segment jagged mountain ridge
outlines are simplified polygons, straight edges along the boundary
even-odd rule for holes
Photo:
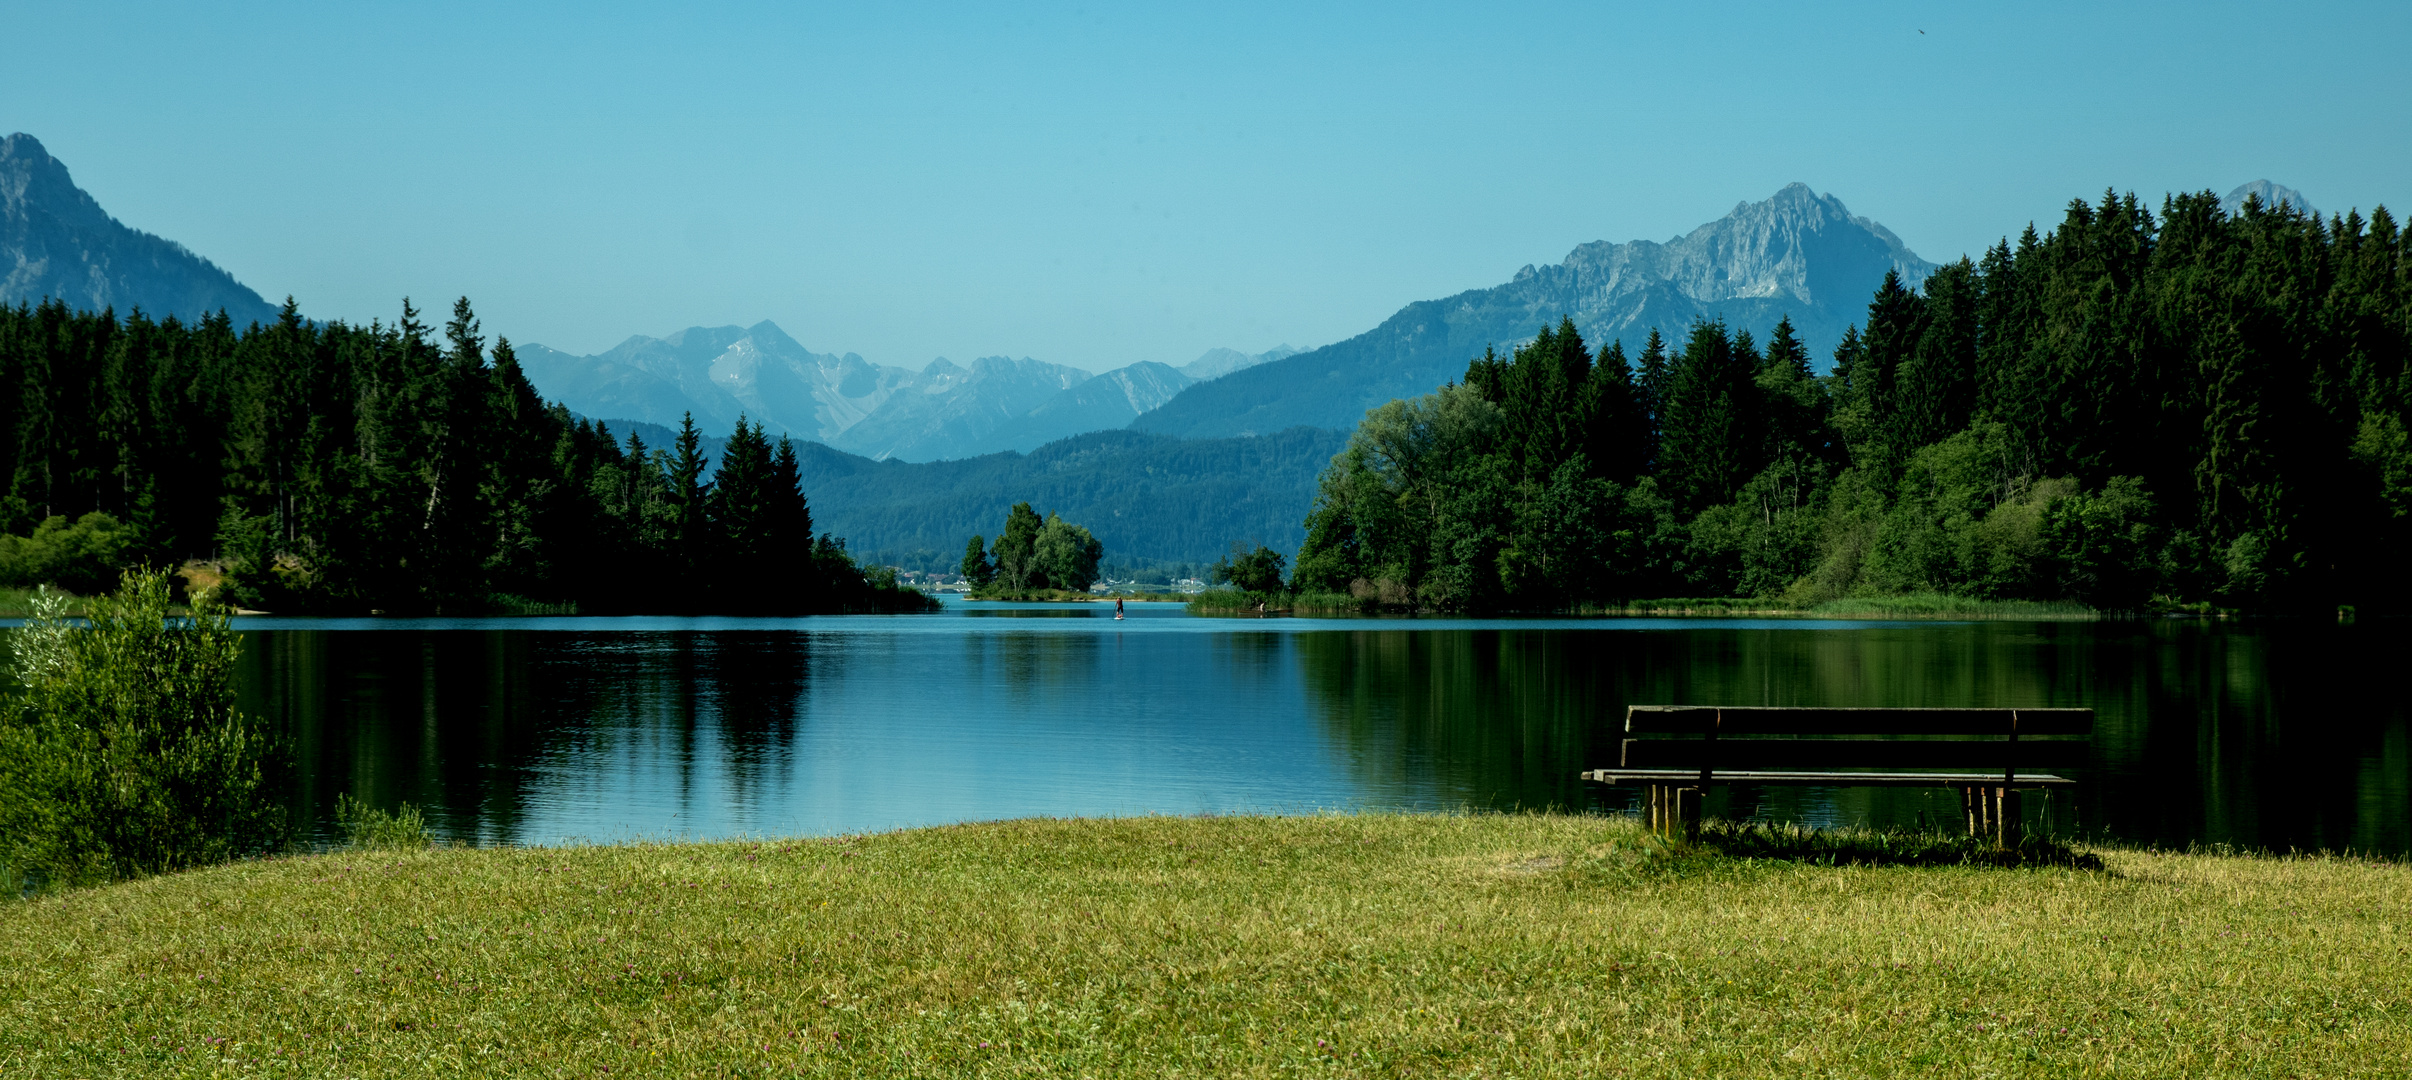
[[[975,359],[967,369],[941,358],[926,366],[914,382],[899,387],[874,411],[826,442],[835,447],[878,460],[934,460],[972,457],[998,449],[988,437],[1045,404],[1061,393],[1093,378],[1085,370],[1028,359],[996,356]]]
[[[1026,450],[1080,432],[1121,428],[1199,380],[1295,353],[1285,346],[1255,356],[1217,348],[1181,368],[1147,361],[1093,376],[1085,370],[1025,358],[985,357],[964,366],[940,357],[919,371],[870,363],[857,354],[816,353],[767,320],[750,327],[692,327],[661,338],[636,336],[603,353],[581,357],[533,343],[518,349],[519,359],[538,391],[583,415],[622,418],[674,427],[690,411],[707,431],[726,433],[742,414],[772,430],[874,458],[919,461],[968,458],[1006,450]]]
[[[1139,362],[1068,386],[1020,417],[992,432],[985,442],[1001,449],[1027,452],[1069,434],[1123,428],[1139,415],[1162,405],[1196,380],[1183,370],[1155,362]]]
[[[694,327],[661,338],[633,337],[603,354],[581,357],[533,344],[518,348],[519,359],[538,391],[585,415],[612,416],[676,426],[684,413],[693,412],[699,424],[715,432],[729,431],[740,414],[765,421],[776,430],[804,438],[824,439],[862,420],[912,377],[910,372],[876,367],[855,354],[835,355],[810,352],[768,321],[750,327]]]
[[[37,304],[51,297],[83,310],[113,309],[122,315],[138,309],[158,319],[171,315],[189,322],[224,309],[238,328],[275,319],[277,308],[217,266],[173,241],[122,225],[74,183],[66,167],[29,134],[15,133],[0,140],[0,304]]]
[[[1468,361],[1488,346],[1511,347],[1566,316],[1596,345],[1621,339],[1632,354],[1652,326],[1675,339],[1696,319],[1719,318],[1762,337],[1785,316],[1819,357],[1830,355],[1845,326],[1857,320],[1885,271],[1896,270],[1915,285],[1934,269],[1881,224],[1851,213],[1837,198],[1795,183],[1762,202],[1738,204],[1729,215],[1668,241],[1594,242],[1578,246],[1559,265],[1523,267],[1507,284],[1411,304],[1366,334],[1191,388],[1133,423],[1132,428],[1195,438],[1280,430],[1291,426],[1353,427],[1364,411],[1391,399],[1424,394],[1462,375]]]

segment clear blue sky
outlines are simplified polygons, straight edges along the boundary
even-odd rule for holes
[[[583,353],[690,325],[775,320],[807,345],[905,365],[1010,352],[1099,370],[1142,359],[1180,363],[1211,346],[1322,345],[1367,329],[1406,302],[1494,284],[1592,239],[1668,238],[1798,179],[1889,225],[1925,257],[1952,258],[2113,185],[2149,196],[2268,178],[2299,188],[2322,210],[2412,205],[2412,4],[2227,4],[1308,5],[431,4],[193,5],[5,2],[0,129],[33,133],[123,222],[184,242],[272,299],[291,293],[315,316],[389,319],[405,293],[432,310],[468,293],[490,331]]]

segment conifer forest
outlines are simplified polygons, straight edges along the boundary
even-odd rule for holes
[[[2324,219],[2252,200],[2231,217],[2208,192],[2170,197],[2156,214],[2132,195],[2105,194],[2099,202],[2073,201],[2059,226],[1940,268],[1914,290],[1890,275],[1821,376],[1785,322],[1762,342],[1715,321],[1594,351],[1569,320],[1509,354],[1475,358],[1459,384],[1372,410],[1323,477],[1290,587],[1351,595],[1364,607],[1547,611],[1649,597],[1758,597],[1799,606],[1842,597],[1937,593],[1987,599],[2070,600],[2110,611],[2183,604],[2285,613],[2400,606],[2412,581],[2411,270],[2401,229],[2385,209]]]
[[[466,298],[439,332],[406,302],[396,323],[361,326],[305,320],[289,300],[277,321],[238,331],[223,314],[194,323],[75,311],[59,303],[0,309],[1,471],[0,576],[94,593],[114,586],[117,568],[216,557],[236,603],[277,612],[444,614],[493,612],[778,614],[850,610],[923,610],[931,601],[852,559],[840,538],[815,535],[792,444],[740,420],[713,473],[691,421],[669,447],[649,447],[541,400],[501,337],[489,348]]]
[[[2208,192],[2169,197],[2156,213],[2128,194],[2072,203],[2061,223],[1940,268],[1913,288],[1888,277],[1823,370],[1784,323],[1762,340],[1714,321],[1596,348],[1568,320],[1508,353],[1475,357],[1459,383],[1372,410],[1322,477],[1289,588],[1347,595],[1366,609],[1560,610],[1660,597],[1750,597],[1799,606],[1842,597],[1935,593],[1982,599],[2072,601],[2111,611],[2186,604],[2272,612],[2400,606],[2412,584],[2402,552],[2412,549],[2412,285],[2401,230],[2386,209],[2325,219],[2254,201],[2232,216]],[[0,582],[105,592],[122,567],[214,558],[239,604],[270,611],[393,614],[511,611],[783,613],[919,609],[926,601],[814,529],[793,445],[741,420],[717,463],[706,460],[693,425],[657,448],[541,400],[503,338],[488,343],[465,299],[439,329],[406,303],[395,323],[311,322],[289,302],[276,322],[238,330],[222,315],[190,324],[45,304],[0,313]]]

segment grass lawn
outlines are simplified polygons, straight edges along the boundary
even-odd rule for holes
[[[2393,863],[2103,851],[2108,871],[1831,867],[1718,858],[1664,859],[1631,822],[1573,816],[1371,816],[1007,822],[831,840],[349,853],[252,863],[0,905],[0,1077],[158,1076],[1955,1076],[2406,1076],[2412,1071],[2412,869]]]

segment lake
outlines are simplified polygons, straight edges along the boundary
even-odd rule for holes
[[[1005,817],[1546,807],[1627,813],[1635,792],[1577,781],[1580,768],[1612,765],[1627,704],[2094,707],[2093,753],[2074,793],[2027,797],[2029,816],[2060,831],[2151,844],[2412,852],[2412,744],[2399,685],[2412,636],[2401,623],[1925,622],[1711,619],[1234,619],[1189,616],[1175,605],[1134,604],[1121,622],[1103,605],[949,604],[944,615],[780,619],[244,619],[243,705],[288,724],[300,760],[293,805],[322,839],[337,794],[422,806],[440,836],[486,844],[846,833]],[[1960,819],[1956,790],[1726,788],[1707,803],[1710,815],[1887,826]]]

